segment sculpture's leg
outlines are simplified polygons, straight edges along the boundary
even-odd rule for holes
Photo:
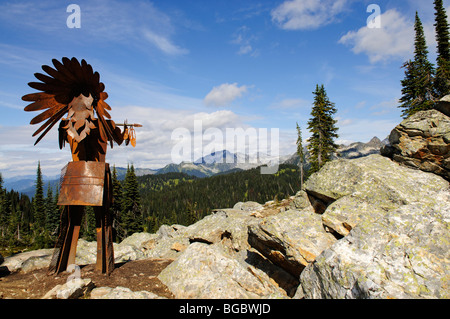
[[[110,212],[110,204],[112,200],[112,192],[111,177],[108,163],[106,167],[104,190],[103,206],[99,207],[94,207],[94,209],[96,220],[97,246],[97,255],[96,270],[109,274],[114,270],[114,256],[112,234],[112,220]]]
[[[60,236],[57,243],[49,270],[50,271],[58,273],[65,271],[69,265],[75,263],[76,250],[81,224],[82,217],[84,210],[84,206],[65,206],[65,213],[67,217],[66,221],[62,217]],[[65,221],[67,225],[63,225]]]

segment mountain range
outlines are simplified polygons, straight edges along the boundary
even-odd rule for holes
[[[249,155],[240,153],[232,153],[226,150],[214,152],[193,162],[182,162],[178,164],[171,163],[159,169],[135,168],[135,175],[140,176],[151,174],[163,174],[173,172],[181,172],[201,178],[209,177],[214,175],[251,169],[263,165],[270,165],[274,163],[274,158],[265,154],[258,153],[256,157],[251,159]],[[358,142],[347,145],[340,145],[333,158],[340,158],[351,159],[368,156],[374,154],[379,154],[382,146],[388,143],[386,139],[382,141],[379,138],[375,137],[367,143]],[[8,178],[4,178],[4,187],[9,190],[13,189],[31,197],[34,196],[36,175],[33,175]],[[299,156],[295,154],[290,155],[280,156],[279,163],[299,165]],[[49,183],[54,190],[59,182],[59,176],[43,176],[45,193]],[[116,167],[118,179],[123,180],[126,174],[127,168]],[[306,147],[304,147],[305,157],[306,161],[305,165],[308,169],[310,155]]]

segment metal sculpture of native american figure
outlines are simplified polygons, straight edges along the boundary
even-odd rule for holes
[[[42,82],[30,82],[28,86],[42,92],[27,94],[21,99],[32,103],[25,107],[25,111],[44,111],[32,119],[30,124],[36,124],[46,121],[33,135],[41,134],[36,141],[35,146],[59,120],[59,145],[61,149],[69,142],[72,154],[72,160],[62,171],[59,200],[57,204],[65,207],[61,216],[60,232],[49,268],[50,272],[58,273],[66,270],[68,266],[75,263],[75,255],[84,207],[93,205],[96,219],[97,245],[97,258],[96,269],[104,273],[110,274],[114,268],[114,256],[112,240],[112,218],[109,209],[113,199],[109,164],[105,160],[108,142],[113,148],[113,141],[120,145],[125,141],[135,146],[136,141],[133,126],[141,126],[137,124],[130,125],[120,124],[125,127],[123,132],[112,120],[107,110],[112,110],[105,101],[109,95],[104,91],[105,85],[101,82],[99,73],[93,71],[92,66],[82,59],[80,64],[76,58],[69,59],[64,57],[60,63],[57,59],[52,60],[54,68],[43,64],[42,68],[48,75],[35,73],[35,77]]]

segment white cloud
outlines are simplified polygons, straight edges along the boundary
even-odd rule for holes
[[[335,21],[336,15],[340,13],[344,10],[348,0],[290,0],[284,2],[271,12],[272,20],[279,25],[282,29],[291,30],[315,29]]]
[[[391,9],[381,14],[381,28],[369,28],[366,26],[361,28],[357,31],[350,31],[339,40],[339,43],[351,46],[354,53],[357,54],[363,53],[367,54],[371,63],[385,61],[394,58],[398,58],[405,59],[412,56],[414,41],[414,28],[413,21],[407,19],[403,16],[395,9]]]
[[[242,117],[229,110],[223,110],[212,112],[197,112],[192,110],[159,108],[136,106],[127,106],[119,107],[115,106],[113,119],[117,123],[121,123],[123,119],[128,118],[129,123],[140,123],[144,127],[136,128],[137,142],[136,147],[121,145],[114,145],[113,150],[108,146],[106,161],[112,165],[119,167],[125,167],[129,162],[140,168],[160,168],[172,162],[171,151],[176,141],[172,141],[172,132],[179,128],[186,128],[193,136],[194,132],[194,120],[201,124],[202,132],[211,128],[215,128],[225,133],[226,128],[248,128]],[[24,125],[26,126],[0,126],[0,170],[3,177],[7,177],[36,174],[37,162],[40,160],[44,175],[54,176],[59,174],[64,165],[71,160],[70,147],[67,143],[63,150],[59,150],[58,143],[58,131],[55,126],[37,145],[33,146],[36,138],[31,135],[39,126]],[[200,135],[200,140],[204,137]]]
[[[181,48],[173,44],[168,38],[161,35],[159,35],[149,30],[144,30],[143,33],[145,38],[159,49],[165,53],[169,55],[181,55],[189,53],[188,49]]]
[[[236,53],[239,55],[243,55],[248,54],[255,57],[259,55],[259,50],[255,49],[254,48],[252,44],[258,39],[255,35],[250,34],[250,29],[246,26],[241,26],[233,36],[233,38],[232,43],[238,45],[240,50]]]
[[[27,30],[31,32],[40,32],[37,36],[33,34],[37,38],[41,36],[56,38],[62,42],[68,39],[72,42],[93,43],[97,45],[101,43],[117,42],[123,45],[129,45],[146,50],[145,43],[150,43],[164,54],[173,55],[185,54],[189,51],[173,43],[176,22],[169,15],[155,7],[153,3],[146,1],[129,2],[114,0],[79,0],[75,3],[80,6],[81,18],[81,27],[74,33],[66,27],[66,20],[69,15],[66,11],[66,6],[58,4],[55,5],[55,1],[23,1],[19,3],[0,3],[0,19],[15,27]]]
[[[248,88],[247,86],[243,85],[239,87],[237,83],[230,84],[226,83],[219,86],[215,87],[208,93],[204,99],[204,103],[209,106],[215,106],[219,107],[228,105],[236,99],[242,97],[243,94],[247,92]]]

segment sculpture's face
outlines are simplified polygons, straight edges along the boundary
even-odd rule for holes
[[[94,100],[90,93],[88,97],[81,94],[74,98],[68,105],[69,109],[68,112],[68,116],[67,120],[69,120],[68,124],[63,127],[67,130],[67,134],[71,136],[75,141],[79,142],[85,138],[89,134],[91,129],[96,128],[92,121],[95,119],[94,116],[93,102]]]

